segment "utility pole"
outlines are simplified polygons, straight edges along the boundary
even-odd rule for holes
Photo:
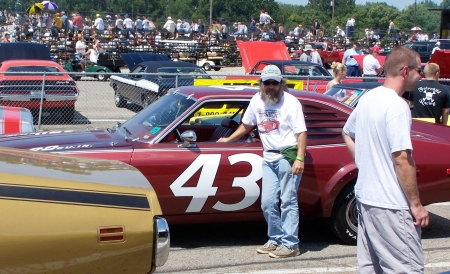
[[[418,26],[417,25],[416,20],[416,16],[417,4],[417,0],[415,0],[414,13],[414,27]]]
[[[210,0],[210,27],[212,24],[212,2],[214,1]]]
[[[334,2],[334,0],[331,1],[332,11],[332,23],[331,36],[334,37],[334,5],[335,7]]]

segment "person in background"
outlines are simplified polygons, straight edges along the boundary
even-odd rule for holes
[[[424,69],[425,78],[418,81],[413,92],[409,94],[410,96],[408,99],[413,102],[414,106],[412,114],[414,118],[434,118],[436,123],[447,125],[450,105],[450,96],[449,91],[446,86],[442,85],[438,81],[440,74],[440,68],[438,64],[434,63],[428,63]]]
[[[344,79],[346,78],[347,70],[346,66],[341,63],[337,62],[333,62],[331,66],[334,78],[333,80],[329,81],[326,87],[326,91],[330,90],[333,86],[337,84],[341,84]],[[346,101],[349,97],[346,93],[346,91],[344,90],[340,90],[335,93],[336,94],[330,94],[338,100],[342,102]]]
[[[168,39],[170,37],[174,37],[174,34],[176,29],[176,25],[175,23],[170,16],[166,18],[168,19],[167,20],[163,27],[163,29],[164,29],[168,32],[166,37],[164,38]]]
[[[353,43],[353,47],[345,51],[344,56],[343,54],[342,64],[344,64],[347,68],[347,76],[352,77],[360,77],[361,75],[360,68],[357,62],[354,58],[351,58],[352,55],[361,55],[362,53],[360,49],[361,45],[359,41],[354,41]]]
[[[86,52],[86,48],[84,36],[82,34],[78,34],[78,40],[76,43],[75,48],[76,52],[75,57],[77,61],[79,61],[80,66],[83,72],[84,70],[85,72],[85,62],[83,58]]]
[[[377,45],[376,45],[369,49],[369,54],[364,57],[363,60],[363,81],[366,82],[376,82],[379,80],[375,79],[364,79],[367,77],[372,78],[376,78],[378,74],[379,73],[383,71],[383,69],[379,62],[376,58],[381,51]]]
[[[299,59],[299,61],[307,62],[311,62],[311,51],[313,51],[313,49],[311,45],[307,44],[308,45],[305,45],[303,49],[303,53],[301,55]]]
[[[96,27],[95,28],[99,33],[103,33],[105,28],[104,22],[100,15],[101,14],[96,14],[96,18],[94,22],[94,26],[92,27]]]
[[[434,54],[436,50],[440,50],[440,42],[438,42],[440,41],[436,42],[435,46],[432,51],[431,55],[433,55]]]
[[[421,240],[421,228],[429,225],[429,214],[421,203],[416,177],[417,172],[415,163],[412,157],[411,126],[411,112],[409,106],[402,97],[403,93],[407,90],[413,90],[420,77],[421,63],[419,54],[411,49],[404,47],[396,47],[388,54],[384,64],[386,75],[383,85],[372,90],[361,97],[356,108],[351,113],[343,129],[342,135],[351,156],[355,159],[358,175],[354,189],[358,217],[357,248],[358,273],[402,273],[415,274],[424,273],[424,261]]]
[[[84,23],[82,18],[79,12],[76,12],[75,16],[73,20],[74,30],[76,32],[82,31],[83,29],[83,27]]]
[[[282,78],[280,69],[273,65],[267,65],[262,71],[259,83],[259,91],[253,96],[247,109],[242,119],[242,123],[231,136],[219,139],[218,142],[230,142],[235,141],[249,133],[258,126],[263,149],[262,174],[262,186],[261,205],[268,227],[268,242],[255,250],[260,254],[268,254],[273,258],[281,258],[294,257],[300,255],[298,233],[299,218],[298,197],[297,193],[305,166],[305,159],[307,136],[303,111],[299,100],[290,94],[286,85],[286,80]],[[296,159],[289,160],[279,152],[287,148],[293,148]],[[269,122],[277,126],[273,128],[263,130],[264,124]]]
[[[4,36],[1,42],[3,43],[7,43],[11,42],[10,39],[10,34],[9,32],[5,32],[4,35]]]
[[[321,64],[319,65],[323,66],[321,55],[321,54],[323,51],[323,47],[324,46],[321,45],[317,46],[315,51],[312,51],[310,55],[311,57],[311,62],[314,63]]]

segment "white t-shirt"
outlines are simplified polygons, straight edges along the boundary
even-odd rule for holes
[[[94,27],[95,26],[97,30],[104,30],[104,23],[102,18],[97,18],[94,23]]]
[[[251,100],[249,106],[244,114],[242,121],[244,124],[253,126],[257,125],[264,150],[264,159],[269,162],[272,162],[283,158],[282,154],[266,151],[270,150],[282,150],[293,145],[297,144],[298,134],[306,131],[304,116],[300,102],[292,95],[286,92],[278,104],[274,105],[264,104],[258,91]]]
[[[97,63],[98,59],[99,52],[97,51],[99,50],[93,49],[92,49],[90,53],[90,56],[89,57],[91,62],[93,63]]]
[[[127,29],[132,29],[134,25],[133,21],[129,18],[125,18],[127,19],[124,19],[123,24],[126,30]]]
[[[86,52],[85,45],[83,42],[79,41],[77,41],[76,44],[76,52],[80,54],[84,54]]]
[[[377,74],[376,69],[379,69],[381,66],[379,62],[373,55],[369,54],[363,58],[363,73],[366,75],[375,75]]]
[[[409,209],[409,204],[399,182],[395,171],[392,153],[405,150],[412,150],[412,145],[410,136],[411,124],[411,112],[406,102],[393,90],[381,86],[372,90],[362,97],[357,106],[348,119],[343,130],[347,135],[355,139],[355,162],[359,170],[355,191],[357,200],[364,204],[377,207],[400,210],[401,209]]]
[[[123,20],[119,18],[120,19],[117,19],[115,23],[115,27],[121,30],[123,29]]]
[[[149,21],[148,19],[144,19],[142,22],[142,26],[144,30],[149,30]]]

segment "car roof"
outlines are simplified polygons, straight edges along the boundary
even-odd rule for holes
[[[139,65],[143,65],[147,66],[147,71],[150,72],[156,72],[158,68],[167,67],[190,67],[199,68],[201,69],[202,68],[192,63],[177,61],[156,61],[158,62],[153,61],[149,61],[147,62],[143,62]]]
[[[382,85],[384,83],[382,82],[352,82],[350,83],[345,83],[333,85],[332,89],[333,88],[348,89],[369,89],[377,87]]]
[[[163,54],[147,53],[123,53],[120,55],[130,70],[134,69],[137,65],[143,62],[150,61],[170,61],[170,59],[167,55]]]
[[[261,60],[257,63],[268,63],[273,64],[278,66],[285,65],[293,65],[297,64],[302,65],[311,65],[320,66],[319,64],[315,63],[308,62],[295,60]]]
[[[246,98],[250,98],[254,96],[259,90],[259,86],[228,86],[184,86],[175,88],[172,90],[176,90],[187,95],[191,95],[198,100],[205,99],[208,97],[216,98],[221,97],[230,97],[230,99]],[[289,89],[289,93],[296,97],[300,99],[306,99],[316,101],[320,101],[342,107],[342,104],[338,103],[334,97],[325,95],[319,93]]]

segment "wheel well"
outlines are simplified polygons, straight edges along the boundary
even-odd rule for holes
[[[349,182],[341,189],[336,197],[336,198],[332,206],[332,215],[334,214],[336,210],[335,205],[340,203],[344,198],[343,193],[344,193],[350,188],[354,187],[356,183],[356,179],[354,179]]]

